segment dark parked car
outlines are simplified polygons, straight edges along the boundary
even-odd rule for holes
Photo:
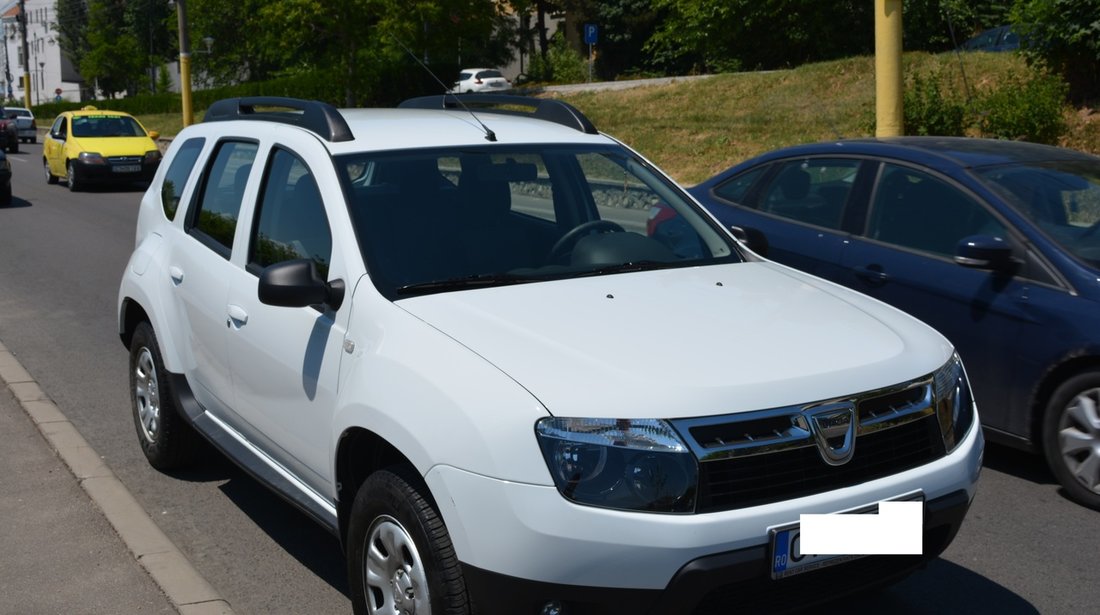
[[[820,143],[775,151],[740,164],[690,190],[726,225],[735,225],[767,239],[770,258],[863,292],[919,317],[945,334],[959,350],[967,366],[988,439],[1042,452],[1069,496],[1086,505],[1100,509],[1100,158],[1071,150],[1019,142],[956,138],[919,137]]]
[[[963,43],[962,49],[968,51],[985,51],[989,52],[1014,51],[1020,49],[1020,37],[1010,26],[1005,25],[983,31]]]

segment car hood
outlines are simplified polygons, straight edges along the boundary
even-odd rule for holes
[[[154,142],[146,136],[138,137],[70,137],[70,145],[76,147],[77,151],[92,152],[98,153],[104,156],[144,156],[146,152],[157,148]]]
[[[561,416],[633,418],[680,418],[785,406],[839,397],[927,375],[948,359],[953,349],[944,338],[916,320],[867,297],[773,263],[763,262],[601,276],[422,296],[397,302],[402,308],[484,358],[532,393],[553,414]]]

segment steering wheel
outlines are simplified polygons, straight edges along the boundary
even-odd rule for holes
[[[549,253],[549,261],[555,261],[571,251],[575,243],[585,235],[592,233],[615,232],[625,232],[625,229],[618,224],[608,220],[598,219],[583,223],[571,229],[555,242]]]

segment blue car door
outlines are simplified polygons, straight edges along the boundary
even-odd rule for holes
[[[1027,250],[1014,240],[1005,223],[974,196],[944,178],[909,167],[883,163],[871,198],[864,234],[852,238],[843,255],[844,278],[839,282],[901,309],[937,329],[953,343],[963,359],[986,424],[1002,430],[1008,430],[1009,388],[1019,344],[1017,338],[1023,324],[1032,320],[1027,303],[1028,280],[1019,276],[965,267],[952,260],[959,240],[977,234],[1001,237],[1014,244],[1014,250],[1023,258]]]

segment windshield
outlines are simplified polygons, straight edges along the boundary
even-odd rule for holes
[[[114,115],[85,115],[83,116],[73,116],[72,121],[72,135],[76,137],[129,137],[146,136],[145,132],[133,117]]]
[[[642,161],[619,146],[496,146],[343,156],[337,159],[357,236],[375,284],[387,296],[394,298],[434,292],[628,271],[740,261],[740,257],[722,231],[696,210],[679,189],[656,174]]]
[[[1030,220],[1069,253],[1094,267],[1100,267],[1100,169],[1100,161],[1058,161],[978,169],[978,174],[1015,209]]]

